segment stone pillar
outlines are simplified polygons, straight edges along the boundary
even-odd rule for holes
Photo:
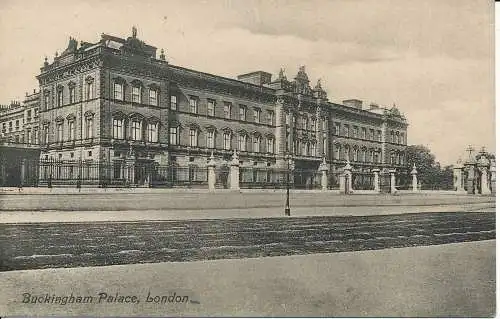
[[[328,166],[326,162],[326,158],[324,156],[321,164],[320,165],[319,169],[321,173],[321,185],[322,191],[326,191],[328,187],[328,179],[327,174],[328,170]]]
[[[231,163],[230,166],[230,189],[233,190],[240,190],[239,183],[239,176],[240,172],[239,169],[240,165],[238,156],[236,152],[236,150],[234,150]]]
[[[393,169],[389,170],[390,175],[391,193],[391,194],[395,194],[397,192],[396,185],[396,179],[395,174],[396,170],[394,169]]]
[[[463,171],[464,167],[461,162],[461,160],[457,161],[457,165],[453,167],[454,183],[454,189],[458,192],[465,192],[463,178],[464,180]]]
[[[412,190],[413,192],[417,192],[418,191],[418,187],[417,172],[416,166],[417,165],[413,164],[413,168],[411,172],[412,178]]]
[[[491,185],[491,189],[492,193],[496,194],[496,163],[494,159],[491,159],[490,171],[491,175],[491,181],[490,179]]]
[[[213,152],[212,152],[207,165],[208,173],[208,188],[210,192],[214,192],[215,190],[216,179],[215,170],[216,163],[215,162]]]
[[[130,185],[135,184],[135,160],[127,160],[126,163],[126,175],[127,173],[126,179],[127,181]]]
[[[20,165],[20,181],[19,185],[21,188],[24,184],[26,175],[26,159],[22,159]]]
[[[483,194],[490,195],[491,193],[490,186],[489,188],[488,173],[488,167],[486,166],[482,166],[480,167],[481,175],[481,194]]]
[[[475,164],[473,163],[467,163],[465,164],[465,168],[468,172],[467,179],[467,193],[470,194],[474,194],[475,189],[475,185],[474,181],[475,177]]]
[[[344,168],[344,173],[342,177],[343,181],[342,180],[343,185],[342,190],[349,194],[352,193],[353,193],[352,182],[352,168],[348,159],[345,167]],[[344,184],[347,183],[347,185]]]
[[[374,175],[374,181],[373,179],[374,187],[374,191],[378,193],[380,192],[380,186],[379,175],[380,169],[376,168],[372,170],[372,171]]]

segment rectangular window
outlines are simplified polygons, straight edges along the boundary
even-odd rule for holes
[[[230,150],[231,148],[231,134],[229,132],[225,132],[223,135],[223,148],[226,150]]]
[[[17,132],[20,128],[19,124],[19,120],[16,120],[15,124],[15,128]]]
[[[85,134],[86,138],[92,138],[93,136],[93,118],[86,118],[85,122],[86,124],[85,130]]]
[[[377,130],[377,141],[381,142],[382,140],[382,134],[381,130]]]
[[[198,145],[198,133],[197,129],[191,128],[190,131],[190,146],[193,147],[197,147]]]
[[[310,152],[311,150],[311,156],[316,156],[316,143],[311,143],[311,147]]]
[[[308,120],[306,116],[302,117],[302,128],[303,130],[307,130],[307,128]]]
[[[194,97],[190,97],[189,102],[190,108],[190,112],[196,114],[198,113],[198,98]]]
[[[213,131],[208,131],[207,134],[207,148],[215,148],[215,132]]]
[[[148,123],[147,125],[148,141],[154,143],[158,142],[158,128],[157,123]]]
[[[273,125],[274,123],[274,112],[269,110],[267,113],[267,124],[269,125]]]
[[[352,134],[354,138],[358,138],[358,126],[353,126],[353,130]]]
[[[369,138],[370,140],[374,140],[375,136],[374,138],[374,129],[370,129],[369,132]]]
[[[89,100],[93,98],[93,85],[94,85],[93,81],[91,82],[87,82],[86,85],[86,99]]]
[[[170,106],[171,110],[177,110],[178,104],[177,100],[177,96],[175,95],[171,95],[170,98]]]
[[[240,105],[239,110],[239,120],[244,121],[246,121],[246,106]]]
[[[350,134],[349,130],[349,126],[350,125],[346,124],[344,126],[344,136],[349,137],[349,132]]]
[[[322,128],[325,132],[327,129],[327,120],[326,118],[322,120]]]
[[[150,88],[149,91],[149,105],[158,106],[158,91],[156,89]]]
[[[334,135],[340,135],[340,123],[338,122],[336,122],[334,128]]]
[[[59,142],[63,141],[63,123],[58,123],[56,129],[56,141]]]
[[[43,133],[43,142],[44,144],[48,144],[49,142],[49,126],[47,125],[48,126],[44,126]]]
[[[131,134],[132,140],[140,140],[142,139],[141,132],[141,123],[137,120],[133,120],[131,123]]]
[[[364,126],[361,131],[361,137],[362,139],[366,139],[366,129]]]
[[[118,100],[122,100],[124,99],[123,92],[123,84],[119,83],[115,83],[114,86],[114,99]]]
[[[44,96],[44,102],[46,109],[49,109],[50,107],[50,94],[48,93],[47,92]]]
[[[75,91],[76,91],[74,87],[70,87],[69,90],[69,103],[71,104],[76,102],[76,95]]]
[[[39,142],[38,135],[38,131],[36,128],[33,132],[33,142],[34,144],[38,144]]]
[[[70,121],[69,123],[68,121],[69,138],[70,142],[71,141],[75,140],[75,123],[74,121]]]
[[[238,149],[241,151],[246,151],[246,135],[239,135],[238,140]]]
[[[405,137],[404,133],[401,133],[400,138],[401,136],[401,144],[405,144],[405,140],[404,137]]]
[[[267,152],[270,153],[274,153],[274,139],[272,138],[268,138],[267,141]]]
[[[141,101],[140,91],[141,91],[140,87],[134,86],[132,88],[132,102],[136,103],[140,103]]]
[[[311,129],[312,131],[316,131],[316,119],[311,119]]]
[[[61,89],[57,91],[57,104],[59,107],[63,105],[63,90]]]
[[[178,127],[170,127],[169,132],[170,130],[170,144],[174,145],[178,145],[179,144],[178,131]]]
[[[260,137],[254,137],[253,150],[253,152],[260,152],[260,145],[261,141]]]
[[[27,113],[27,121],[30,122],[31,120],[31,114],[32,116],[31,110],[28,110]]]
[[[123,119],[113,119],[113,138],[118,139],[122,139],[124,138],[124,134]]]
[[[207,115],[210,116],[215,116],[215,100],[208,99],[207,102]]]
[[[231,103],[227,102],[224,102],[224,118],[227,119],[231,119]]]
[[[254,122],[256,123],[260,123],[260,118],[261,110],[257,108],[254,108]]]
[[[285,117],[285,121],[286,125],[290,125],[290,114],[288,113],[286,113]]]
[[[302,147],[303,149],[302,154],[307,156],[308,154],[309,156],[308,151],[308,143],[304,142],[303,141]]]

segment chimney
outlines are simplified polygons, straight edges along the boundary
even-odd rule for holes
[[[343,104],[347,106],[359,109],[362,109],[362,104],[364,103],[360,100],[356,99],[350,99],[346,100],[343,100]]]
[[[379,105],[373,102],[370,103],[370,108],[369,108],[370,110],[379,109],[380,107]]]

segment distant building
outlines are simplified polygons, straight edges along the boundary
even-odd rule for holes
[[[163,50],[157,59],[157,48],[138,39],[135,27],[131,36],[125,39],[103,34],[97,43],[78,42],[71,37],[67,48],[50,63],[46,60],[37,78],[40,84],[40,92],[26,100],[24,105],[40,105],[38,124],[41,130],[36,130],[34,112],[29,123],[26,111],[21,115],[0,115],[0,123],[7,123],[5,132],[32,141],[38,136],[41,147],[41,159],[105,163],[114,167],[114,177],[123,178],[121,167],[129,164],[188,165],[205,166],[209,155],[213,152],[218,164],[228,163],[233,150],[237,150],[242,166],[285,168],[285,154],[291,154],[296,169],[317,169],[324,156],[331,169],[343,168],[348,158],[355,170],[368,171],[374,168],[389,168],[408,169],[405,154],[408,122],[396,107],[386,108],[374,104],[364,107],[363,102],[356,99],[346,100],[341,104],[330,102],[319,80],[313,88],[304,67],[300,67],[294,79],[288,80],[283,69],[274,80],[270,73],[258,71],[238,76],[236,80],[188,69],[168,63]],[[16,120],[20,120],[19,129],[15,130]],[[143,180],[140,175],[135,177],[136,182]],[[9,131],[11,121],[14,129]]]

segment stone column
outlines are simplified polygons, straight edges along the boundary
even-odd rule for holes
[[[475,176],[475,164],[473,163],[467,163],[465,164],[465,168],[468,172],[467,181],[467,193],[470,194],[474,194],[475,186],[474,182]]]
[[[491,178],[490,183],[491,181],[491,189],[492,193],[496,193],[496,163],[494,159],[492,159],[491,162],[490,168]]]
[[[454,183],[454,187],[457,192],[464,192],[463,174],[463,170],[464,166],[461,163],[461,161],[459,161],[456,166],[453,167]]]
[[[390,171],[389,169],[390,176],[391,190],[391,194],[395,194],[397,192],[396,185],[396,179],[395,174],[396,170],[395,169],[391,169]]]
[[[490,186],[489,188],[488,173],[488,167],[486,166],[482,166],[481,168],[480,166],[481,174],[481,194],[483,194],[490,195],[491,193]]]
[[[239,184],[239,176],[240,172],[239,169],[240,165],[238,156],[236,152],[236,150],[234,150],[231,163],[230,166],[230,189],[233,190],[238,190],[240,189]]]
[[[21,188],[24,184],[26,175],[26,159],[22,159],[20,165],[21,165],[20,176],[20,181],[19,185]]]
[[[322,191],[326,191],[328,187],[328,179],[327,174],[328,170],[328,166],[326,162],[326,158],[324,156],[321,164],[320,165],[319,170],[321,173],[321,183]]]
[[[417,172],[416,166],[417,165],[413,164],[413,168],[411,172],[412,178],[412,190],[413,192],[417,192],[418,191],[418,187]]]
[[[344,184],[342,190],[345,191],[350,194],[351,193],[353,193],[352,182],[352,168],[348,159],[345,167],[344,168],[344,173],[342,177],[344,178],[341,178],[345,181],[341,182]],[[346,180],[348,185],[345,185]],[[347,187],[347,191],[346,189]]]
[[[379,175],[380,169],[376,168],[372,170],[372,171],[374,175],[374,181],[373,179],[374,187],[374,191],[378,193],[380,192],[380,186]]]
[[[208,173],[208,188],[210,192],[214,192],[215,190],[216,179],[215,170],[216,163],[215,162],[213,152],[212,152],[207,165]]]

